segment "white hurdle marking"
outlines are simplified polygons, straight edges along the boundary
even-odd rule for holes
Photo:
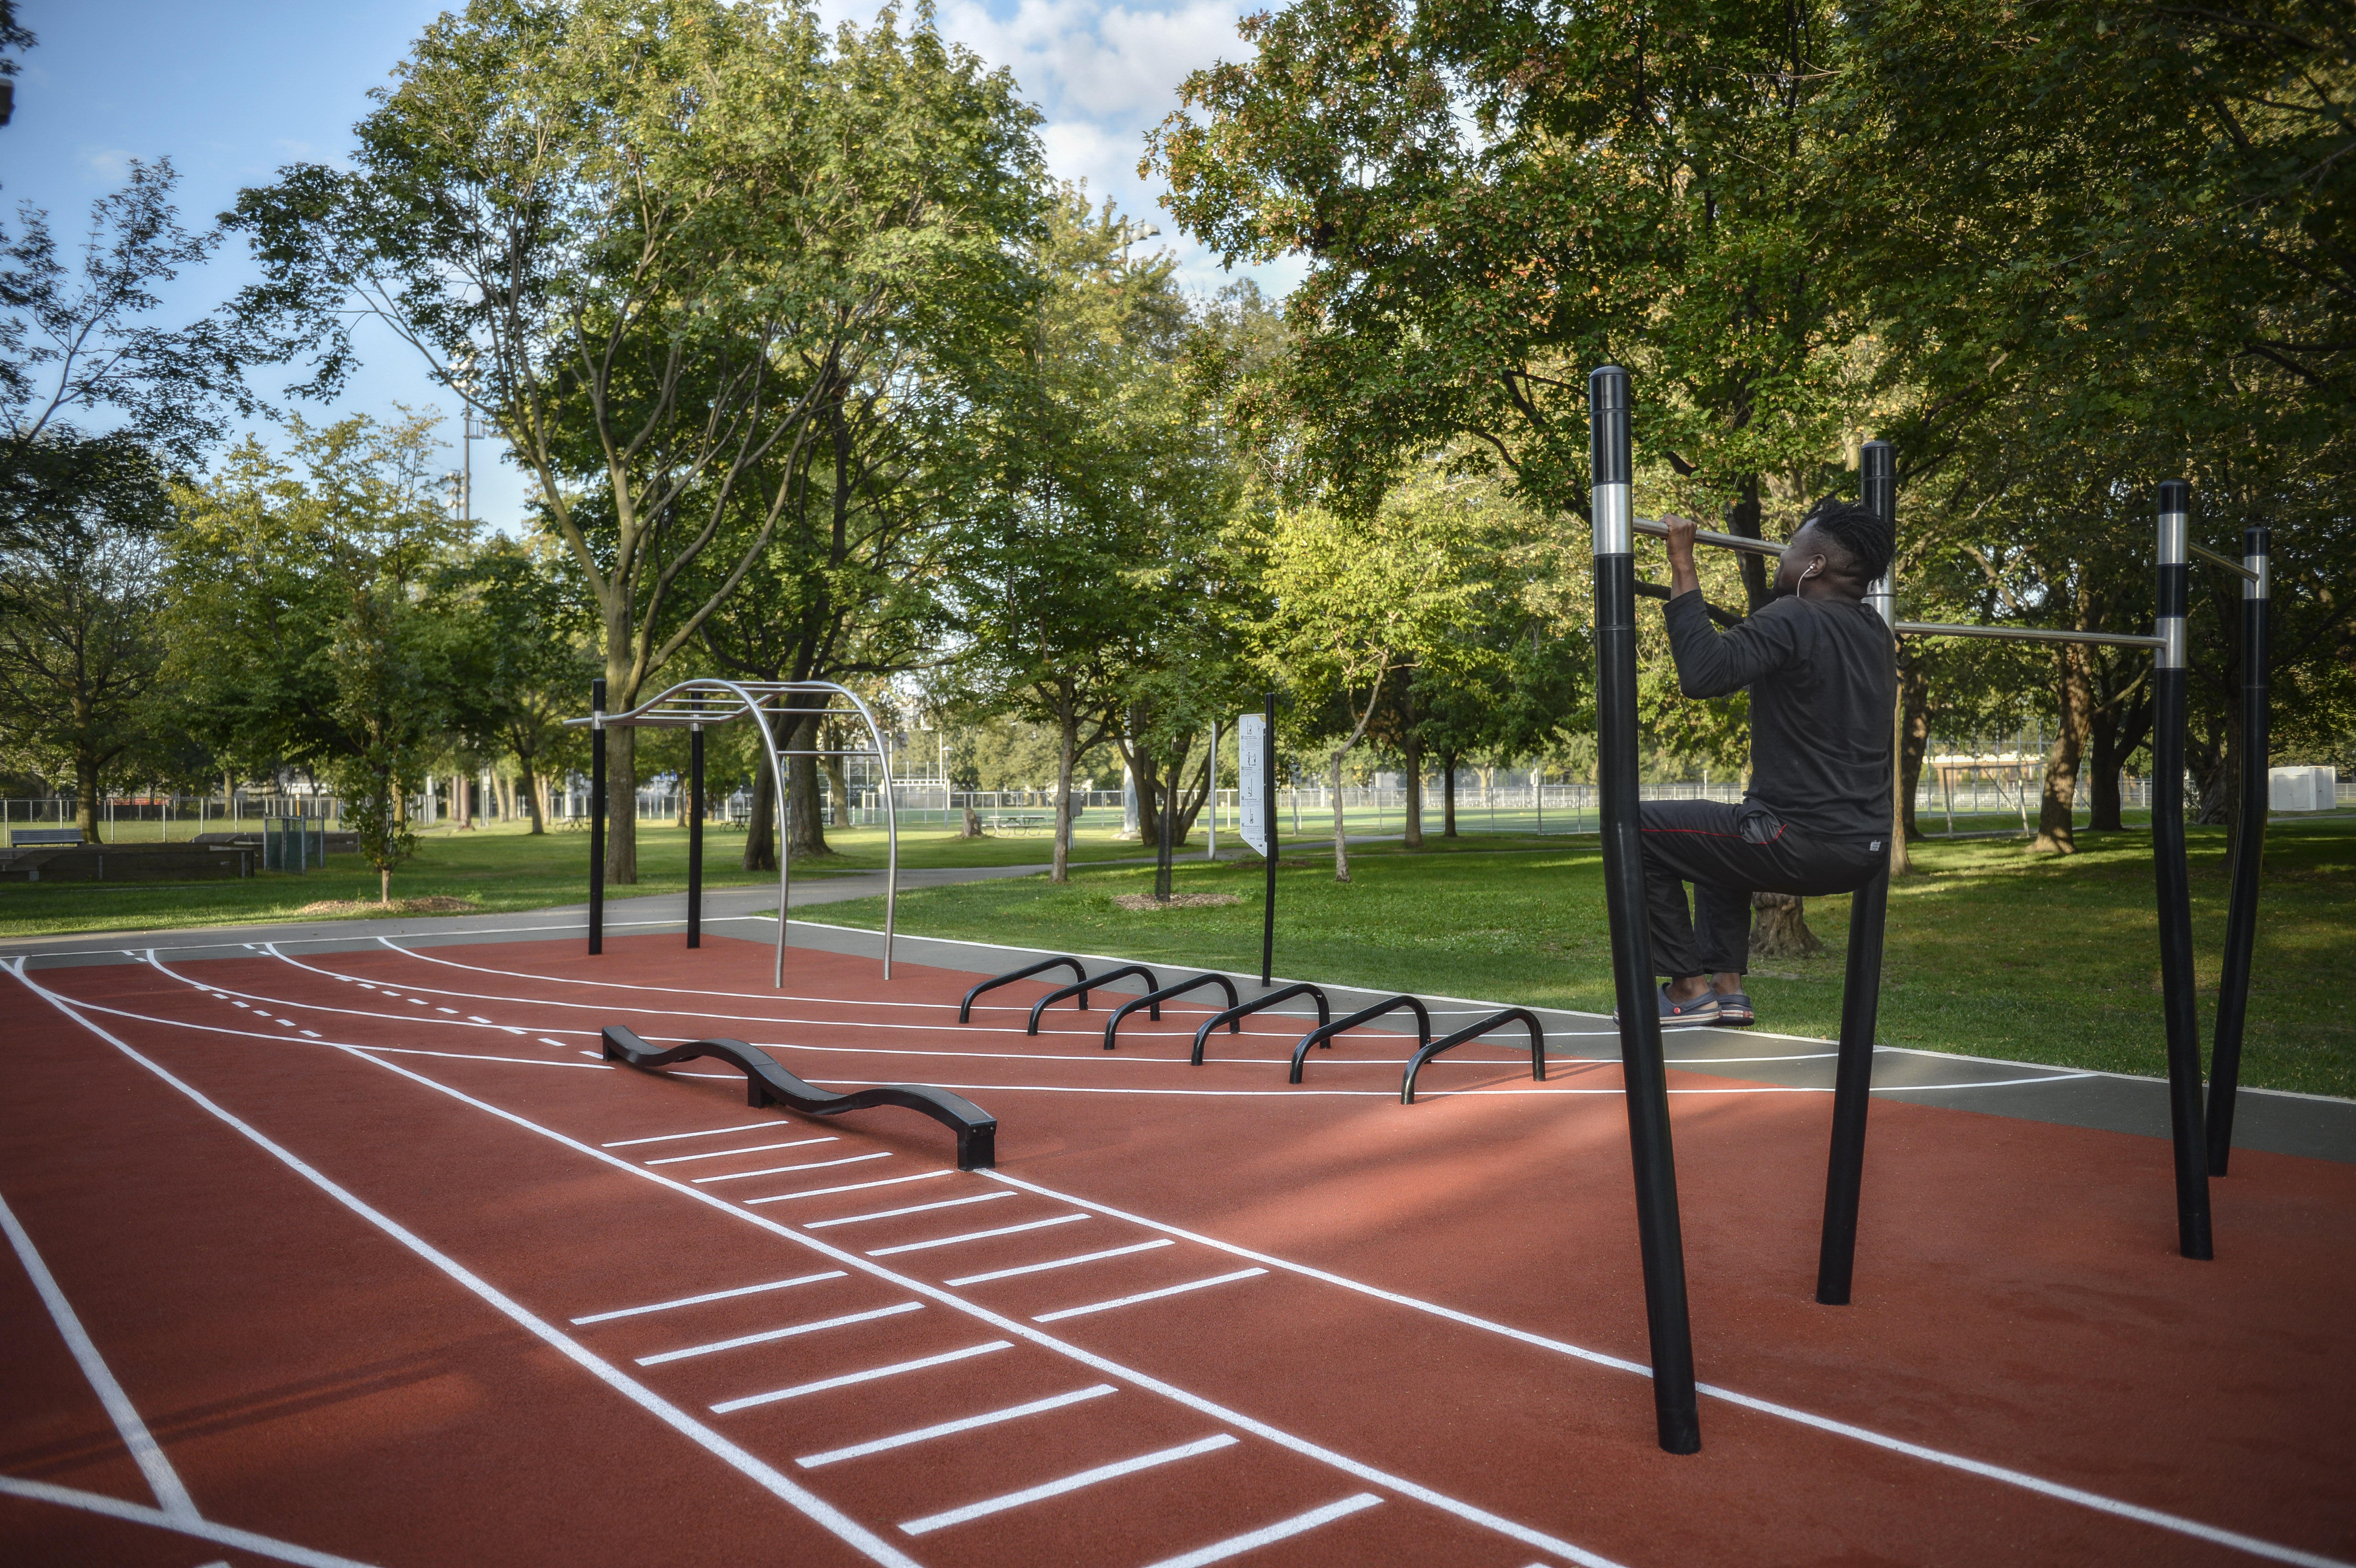
[[[922,1358],[724,1402],[709,1407],[715,1413],[724,1413],[937,1366],[1012,1348],[1012,1341],[999,1339],[926,1358]]]
[[[1032,1321],[1039,1323],[1053,1322],[1177,1295],[1268,1274],[1268,1269],[1257,1267],[1097,1303],[1060,1310],[1034,1317]]]
[[[751,1285],[722,1290],[663,1302],[572,1318],[568,1321],[574,1326],[582,1326],[809,1284],[846,1277],[844,1270],[830,1270],[826,1272]]]
[[[803,1468],[813,1468],[1047,1412],[1116,1392],[1114,1385],[1099,1383],[1090,1387],[1012,1407],[940,1424],[847,1447],[836,1449],[798,1458],[796,1463]]]
[[[1084,1213],[1073,1213],[1017,1224],[871,1250],[865,1255],[872,1257],[880,1257],[930,1249],[1023,1232],[1086,1220],[1092,1217]]]
[[[653,1366],[721,1351],[778,1340],[809,1333],[897,1316],[924,1309],[924,1303],[907,1302],[881,1308],[733,1338],[725,1340],[690,1347],[636,1359],[638,1366]]]
[[[947,1286],[958,1287],[1099,1261],[1149,1251],[1175,1244],[1167,1239],[1157,1239],[1143,1243],[1041,1263],[1007,1268],[944,1281]]]
[[[702,1185],[833,1167],[892,1157],[888,1152],[877,1152],[838,1159],[806,1163],[785,1167],[691,1179],[694,1185]]]
[[[989,1201],[1015,1195],[1008,1191],[993,1191],[963,1198],[805,1223],[804,1230],[815,1230]]]
[[[600,1144],[601,1148],[616,1148],[647,1144],[736,1133],[772,1130],[780,1124],[773,1121],[759,1124],[743,1125],[722,1128],[626,1139]],[[543,1044],[560,1045],[563,1042],[542,1039]]]
[[[645,1162],[650,1167],[700,1160],[755,1152],[769,1152],[778,1149],[807,1146],[839,1140],[836,1136],[828,1136],[761,1146],[755,1146],[652,1159]]]
[[[769,1196],[744,1200],[746,1207],[767,1203],[864,1189],[873,1188],[948,1177],[958,1173],[948,1170],[939,1170],[915,1175]]]
[[[1383,1499],[1373,1493],[1361,1493],[1253,1531],[1151,1564],[1149,1568],[1205,1568],[1302,1533],[1377,1505]]]
[[[904,1522],[897,1527],[905,1534],[917,1536],[1073,1491],[1094,1484],[1237,1445],[1239,1440],[1231,1435],[1222,1434],[1205,1439],[1083,1471],[1063,1478],[950,1510]]]

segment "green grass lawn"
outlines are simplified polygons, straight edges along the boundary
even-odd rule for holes
[[[251,879],[157,883],[0,883],[0,936],[283,922],[313,901],[375,900],[378,881],[355,855],[330,856],[325,869],[303,874],[260,873]],[[419,853],[393,875],[395,899],[448,897],[466,900],[490,913],[581,902],[587,896],[587,830],[558,829],[535,837],[518,826],[498,825],[463,831],[440,827],[422,833]],[[962,840],[952,831],[926,828],[899,836],[903,868],[1047,863],[1053,853],[1049,838],[1015,837]],[[608,887],[610,897],[680,892],[685,888],[688,834],[681,828],[641,823],[639,827],[639,880],[633,888]],[[830,857],[795,863],[796,877],[839,875],[884,867],[885,834],[880,827],[830,832]],[[774,886],[776,873],[742,871],[743,833],[707,830],[704,864],[706,887]],[[1084,862],[1139,855],[1136,842],[1117,840],[1118,815],[1108,826],[1084,828],[1075,836],[1074,859]]]
[[[1918,873],[1893,886],[1879,1036],[1886,1043],[2156,1075],[2165,1073],[2148,840],[2136,833],[2082,836],[2082,852],[2066,859],[2031,855],[2024,838],[1918,845]],[[1481,837],[1412,855],[1387,846],[1353,853],[1354,882],[1341,886],[1311,845],[1290,846],[1279,878],[1277,973],[1382,988],[1606,1011],[1612,1006],[1600,862],[1591,839],[1513,842]],[[2356,1094],[2356,1012],[2340,994],[2336,965],[2356,950],[2356,815],[2272,824],[2244,1068],[2244,1083],[2340,1095]],[[1093,868],[1059,889],[1040,878],[904,891],[898,919],[902,932],[1237,970],[1258,969],[1263,869],[1195,862],[1176,868],[1177,891],[1237,893],[1240,905],[1126,911],[1114,897],[1151,890],[1151,867]],[[1810,900],[1808,918],[1826,950],[1813,959],[1762,963],[1750,978],[1762,1029],[1827,1038],[1837,1034],[1849,900]],[[2196,827],[2189,837],[2194,928],[2206,1039],[2224,924],[2226,834]],[[881,923],[880,900],[828,906],[815,919],[871,926]]]

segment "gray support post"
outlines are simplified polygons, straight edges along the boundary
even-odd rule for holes
[[[2155,654],[2152,834],[2160,946],[2163,1015],[2167,1045],[2179,1249],[2185,1257],[2206,1260],[2214,1256],[2211,1237],[2183,818],[2184,755],[2186,733],[2186,610],[2188,600],[2189,483],[2170,480],[2158,485],[2157,633],[2164,645]]]
[[[702,850],[705,770],[704,734],[701,723],[690,723],[690,744],[689,835],[687,884],[686,945],[691,949],[700,948],[702,887]],[[691,706],[699,709],[703,706],[701,695],[691,696]]]
[[[2254,526],[2244,532],[2244,566],[2252,575],[2243,582],[2241,644],[2242,675],[2242,721],[2240,738],[2240,815],[2234,839],[2228,923],[2221,975],[2206,1115],[2207,1166],[2211,1174],[2222,1177],[2228,1169],[2259,897],[2263,848],[2269,808],[2270,530]]]
[[[1590,376],[1591,485],[1601,840],[1659,1444],[1667,1453],[1692,1454],[1700,1448],[1694,1364],[1663,1050],[1653,980],[1639,835],[1636,648],[1631,497],[1631,426],[1628,375],[1622,368],[1606,365]]]
[[[602,955],[604,900],[607,759],[607,741],[604,722],[607,696],[607,682],[602,677],[592,679],[593,722],[590,854],[591,861],[588,920],[588,952],[591,956]]]
[[[1887,860],[1872,880],[1853,894],[1836,1072],[1835,1099],[1816,1294],[1820,1305],[1847,1305],[1850,1299],[1886,924],[1889,875]],[[1895,527],[1894,452],[1890,443],[1867,442],[1861,455],[1861,499],[1883,520]],[[1865,603],[1894,627],[1894,576],[1887,573],[1869,587]],[[1896,761],[1893,729],[1892,801],[1895,805]]]

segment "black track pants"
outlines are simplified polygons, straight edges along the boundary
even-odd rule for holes
[[[1865,884],[1887,861],[1886,840],[1855,843],[1812,837],[1783,823],[1764,805],[1697,800],[1642,802],[1639,819],[1655,972],[1678,978],[1709,973],[1747,971],[1750,896],[1755,891],[1814,897],[1852,891]],[[1684,885],[1694,883],[1693,909],[1689,916]]]

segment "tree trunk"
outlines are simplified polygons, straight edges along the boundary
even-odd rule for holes
[[[1793,958],[1814,956],[1823,951],[1823,944],[1805,923],[1804,901],[1800,897],[1762,891],[1753,893],[1754,923],[1750,934],[1749,950],[1751,957]]]
[[[1424,848],[1422,824],[1423,794],[1421,774],[1423,753],[1421,741],[1410,727],[1402,743],[1406,805],[1404,847],[1409,851]]]
[[[1927,750],[1929,701],[1927,672],[1918,660],[1902,664],[1900,676],[1899,792],[1902,841],[1911,842],[1924,837],[1918,826],[1916,800]]]
[[[76,787],[76,824],[85,842],[99,842],[99,765],[95,753],[86,749],[78,749],[74,761]]]
[[[776,798],[771,773],[766,758],[758,759],[755,766],[745,845],[740,867],[746,871],[774,871],[777,869],[775,825]]]
[[[1456,818],[1456,777],[1459,759],[1455,752],[1443,754],[1443,837],[1451,839],[1458,837]]]
[[[1728,533],[1754,539],[1762,538],[1759,477],[1754,474],[1740,477],[1736,498],[1727,507]],[[1748,613],[1755,613],[1770,600],[1771,588],[1762,558],[1747,551],[1739,555],[1739,566],[1745,590]]]
[[[2195,823],[2201,826],[2220,826],[2225,823],[2233,770],[2228,763],[2227,732],[2217,720],[2208,720],[2187,740],[2187,763],[2193,775],[2198,803]]]
[[[1057,692],[1059,746],[1054,825],[1051,880],[1058,885],[1068,882],[1073,816],[1072,784],[1076,757],[1078,720],[1074,699],[1067,688]]]
[[[819,719],[815,713],[801,717],[788,730],[788,748],[805,753],[786,758],[788,790],[789,855],[798,860],[829,854],[818,807],[818,771],[814,755],[807,754],[814,749]]]
[[[829,806],[826,816],[826,825],[832,827],[846,827],[850,826],[848,816],[850,795],[842,759],[839,756],[830,756],[817,759],[818,764],[824,772],[829,787]]]
[[[1333,815],[1333,836],[1335,867],[1334,880],[1344,884],[1351,880],[1349,868],[1342,791],[1343,763],[1350,747],[1345,745],[1331,753],[1330,762],[1331,799]]]
[[[608,752],[607,773],[606,880],[609,886],[634,886],[637,882],[635,730],[625,728],[605,730]]]
[[[530,834],[535,836],[544,835],[547,806],[545,782],[538,777],[529,756],[519,756],[519,789],[526,799],[530,820]]]
[[[2083,658],[2074,647],[2065,646],[2057,651],[2057,695],[2059,712],[2056,732],[2047,754],[2038,833],[2032,850],[2067,855],[2075,851],[2073,815],[2077,780],[2091,698]]]

